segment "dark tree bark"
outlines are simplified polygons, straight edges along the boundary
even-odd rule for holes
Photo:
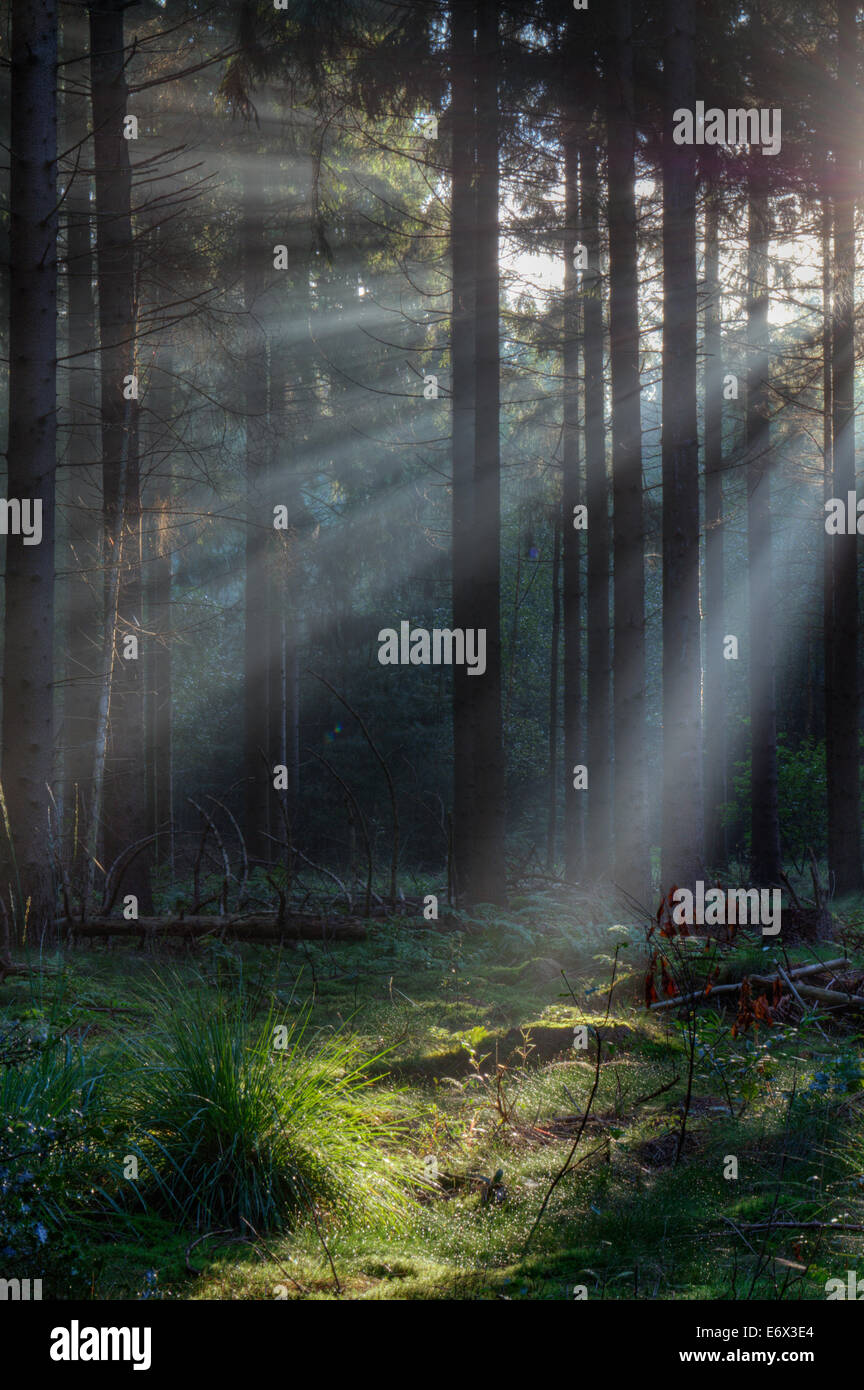
[[[13,0],[11,11],[11,169],[8,483],[7,498],[41,504],[41,542],[24,545],[26,536],[9,534],[6,546],[2,750],[2,783],[13,843],[3,845],[4,897],[9,883],[15,897],[13,921],[20,936],[26,920],[29,933],[38,937],[54,916],[47,790],[53,780],[54,540],[56,447],[57,175],[57,10],[55,0]]]
[[[296,643],[289,644],[289,632],[296,621],[296,600],[290,589],[292,576],[291,532],[272,530],[268,538],[267,584],[268,588],[268,743],[273,761],[287,768],[287,788],[283,791],[270,790],[268,819],[273,858],[282,857],[290,872],[290,851],[285,849],[280,857],[273,842],[286,840],[286,815],[289,827],[296,825],[296,799],[299,755],[297,722],[292,725],[292,673],[296,680]],[[292,429],[286,405],[286,396],[291,387],[288,374],[289,362],[279,343],[278,325],[274,325],[269,350],[269,401],[271,506],[286,506],[290,525],[296,527],[299,508],[299,499],[287,454],[290,448],[296,447],[299,437]],[[294,659],[295,672],[289,673],[289,662]],[[282,810],[277,800],[284,797]]]
[[[574,509],[582,504],[579,405],[580,312],[579,277],[574,267],[574,255],[579,236],[579,119],[574,111],[564,125],[565,226],[563,239],[564,261],[563,421],[562,452],[562,599],[564,637],[563,694],[565,791],[564,816],[565,852],[565,877],[573,884],[579,880],[583,865],[585,791],[574,788],[573,769],[583,762],[582,745],[582,541],[583,531],[574,527]]]
[[[586,866],[595,880],[607,874],[611,864],[611,730],[610,591],[610,542],[609,487],[606,463],[603,301],[601,260],[598,151],[591,131],[581,147],[581,224],[588,265],[582,281],[583,347],[585,374],[585,459],[587,520],[587,654],[586,749],[588,773],[588,816],[586,830]]]
[[[610,280],[610,361],[612,397],[613,534],[614,558],[614,689],[613,704],[615,767],[614,783],[615,883],[642,902],[650,884],[645,785],[646,693],[644,541],[639,330],[638,250],[635,198],[635,126],[633,87],[632,15],[630,0],[617,0],[614,9],[614,44],[607,84]]]
[[[826,726],[831,730],[827,751],[828,861],[835,891],[839,894],[862,890],[859,724],[859,676],[858,671],[859,613],[856,535],[828,537],[832,552],[832,607],[830,628],[831,672],[826,691]],[[836,153],[835,168],[832,356],[833,496],[844,498],[856,489],[854,376],[855,372],[854,322],[855,318],[855,207],[858,176],[858,122],[852,114],[860,107],[856,87],[856,6],[849,0],[837,0],[839,55],[838,84],[839,117],[832,135]]]
[[[746,417],[750,708],[751,740],[751,876],[755,884],[778,884],[782,870],[779,831],[775,673],[773,630],[774,621],[770,471],[771,446],[767,396],[769,291],[768,286],[768,254],[769,236],[767,195],[751,181],[748,203],[749,217],[748,265],[748,368]]]
[[[88,810],[94,761],[101,647],[104,636],[104,618],[99,578],[102,499],[98,461],[100,457],[94,347],[96,342],[96,308],[93,290],[94,262],[92,240],[91,179],[81,166],[74,170],[65,202],[67,306],[65,448],[60,449],[66,472],[62,488],[67,524],[63,553],[67,572],[64,588],[65,678],[63,701],[63,770],[64,846],[73,874],[88,837]],[[64,96],[64,148],[73,150],[69,158],[84,167],[89,163],[87,149],[79,147],[87,140],[87,99],[69,84]],[[87,16],[74,21],[67,17],[64,23],[64,51],[72,56],[86,53]],[[76,64],[66,70],[77,76]]]
[[[699,509],[697,407],[697,295],[695,213],[696,168],[694,147],[672,143],[673,110],[695,107],[695,0],[667,0],[664,63],[665,109],[663,148],[663,263],[664,285],[662,440],[663,518],[663,787],[662,876],[665,886],[691,884],[703,874],[703,845],[700,616],[699,609]]]
[[[726,832],[721,811],[727,799],[726,664],[723,654],[725,630],[724,578],[723,417],[723,372],[719,266],[719,199],[710,189],[705,200],[704,414],[705,508],[704,610],[705,622],[704,742],[704,788],[706,857],[709,867],[720,869],[727,861]]]
[[[243,755],[245,795],[244,828],[250,862],[263,865],[272,859],[268,813],[276,762],[270,743],[269,708],[270,676],[270,598],[268,578],[269,541],[273,535],[273,511],[268,479],[266,440],[268,367],[266,338],[260,320],[266,266],[273,253],[263,238],[263,180],[252,172],[252,152],[248,150],[242,178],[242,265],[244,306],[246,318],[244,341],[245,451],[246,520],[245,541],[244,640],[244,710]]]
[[[173,865],[173,835],[172,718],[171,608],[171,548],[170,499],[163,495],[156,500],[150,527],[150,559],[148,579],[148,626],[150,637],[147,732],[148,736],[148,821],[157,837],[155,844],[155,863]]]
[[[833,423],[832,390],[833,282],[832,249],[833,219],[832,195],[827,191],[823,194],[821,227],[822,297],[823,320],[822,335],[822,417],[823,455],[823,499],[826,503],[833,495]],[[836,755],[833,745],[834,730],[832,716],[835,701],[833,644],[834,636],[834,537],[826,532],[823,536],[822,559],[823,563],[822,606],[824,688],[822,706],[826,755],[826,794],[829,777],[828,771],[835,763]],[[827,826],[831,824],[832,814],[829,803],[827,810]],[[825,164],[829,163],[826,151]]]
[[[551,569],[552,611],[549,698],[549,790],[546,861],[547,868],[550,872],[554,869],[557,845],[559,788],[558,781],[559,682],[559,655],[561,624],[561,596],[559,579],[561,540],[561,528],[557,517],[553,525]]]
[[[276,532],[270,569],[271,609],[271,652],[278,660],[272,660],[270,721],[271,745],[279,749],[279,761],[287,766],[288,784],[285,794],[290,824],[296,823],[299,799],[299,587],[302,575],[298,546],[302,502],[292,455],[301,449],[304,436],[302,419],[303,371],[302,351],[291,354],[274,345],[272,406],[274,501],[287,507],[289,530]],[[283,839],[284,826],[275,807],[278,822],[270,832]],[[301,302],[306,297],[301,285]]]
[[[152,449],[151,467],[156,476],[153,503],[148,522],[148,547],[146,581],[148,643],[147,660],[147,732],[148,824],[157,837],[154,848],[156,864],[174,866],[172,719],[172,655],[171,650],[172,606],[172,577],[171,476],[174,352],[169,344],[157,354],[154,380],[149,393]]]
[[[303,570],[301,544],[304,534],[304,513],[299,470],[308,444],[314,387],[311,370],[313,348],[310,331],[310,256],[307,227],[313,215],[312,167],[310,162],[307,201],[301,212],[300,226],[302,230],[296,244],[298,271],[293,288],[294,314],[301,327],[293,348],[281,347],[279,352],[280,376],[277,382],[276,422],[277,446],[280,452],[278,471],[280,489],[284,490],[290,529],[280,540],[278,563],[282,579],[283,619],[285,758],[288,769],[288,810],[293,824],[300,813],[301,780],[300,771],[300,650],[302,638]]]
[[[104,860],[109,866],[124,848],[147,835],[143,661],[124,656],[125,636],[140,636],[142,601],[140,477],[138,450],[138,402],[128,394],[134,372],[137,305],[131,207],[131,173],[129,145],[122,132],[128,103],[124,38],[124,0],[93,0],[90,6],[91,73],[95,177],[96,237],[99,312],[103,483],[107,619],[105,643],[115,643],[102,814]],[[124,891],[137,895],[140,913],[150,910],[149,852],[137,855],[124,878]],[[108,595],[111,567],[120,565],[120,583],[116,624],[111,622]]]
[[[503,902],[505,895],[505,773],[502,722],[500,584],[500,542],[501,520],[500,477],[499,187],[498,5],[494,0],[477,0],[476,72],[475,85],[477,120],[476,211],[476,301],[475,349],[476,395],[474,545],[475,567],[473,590],[474,627],[486,630],[486,672],[470,678],[473,709],[475,793],[470,895],[474,901]]]
[[[452,607],[454,628],[465,628],[476,625],[473,602],[474,444],[476,426],[475,337],[474,202],[474,168],[475,132],[473,87],[474,7],[453,0],[450,11],[451,69],[451,238],[452,300],[450,340],[452,436]],[[465,666],[453,666],[453,865],[457,900],[465,900],[470,893],[472,828],[475,787],[472,688],[478,678],[468,676]]]

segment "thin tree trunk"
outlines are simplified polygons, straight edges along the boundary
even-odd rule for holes
[[[312,387],[308,375],[308,368],[309,268],[305,258],[302,265],[297,315],[305,325],[297,349],[289,359],[289,377],[284,380],[279,415],[283,440],[292,440],[291,456],[282,466],[290,529],[280,562],[283,579],[283,672],[285,759],[288,769],[289,814],[294,821],[299,813],[300,789],[300,662],[299,658],[303,569],[300,550],[300,517],[302,502],[295,458],[301,454],[307,438],[306,421]]]
[[[862,889],[859,723],[859,681],[858,664],[859,624],[857,535],[831,536],[833,569],[831,708],[826,708],[826,721],[832,731],[827,773],[829,868],[836,893],[843,894]],[[857,124],[852,115],[860,101],[856,89],[856,5],[850,0],[837,0],[839,53],[838,96],[842,117],[833,136],[836,146],[836,192],[834,208],[834,282],[832,332],[833,495],[844,499],[856,490],[855,441],[855,208],[858,173]]]
[[[476,189],[476,312],[475,345],[476,398],[474,535],[475,573],[473,592],[474,626],[486,631],[486,671],[470,679],[473,708],[475,795],[470,895],[474,901],[503,902],[505,895],[505,781],[501,685],[500,552],[501,515],[499,422],[500,404],[499,271],[499,186],[498,7],[495,0],[477,0],[476,74],[477,144]]]
[[[722,644],[725,634],[724,573],[723,425],[722,410],[724,372],[722,359],[721,292],[719,273],[719,200],[711,189],[706,195],[705,218],[704,404],[705,511],[704,606],[705,624],[704,773],[706,859],[710,868],[722,869],[728,858],[722,808],[727,799],[726,670]]]
[[[172,555],[171,498],[172,411],[174,355],[169,345],[156,358],[156,378],[151,390],[154,456],[151,460],[151,467],[156,477],[156,491],[148,529],[149,549],[147,577],[148,652],[147,755],[149,804],[148,822],[151,833],[156,833],[155,858],[158,865],[168,865],[173,873],[174,855],[172,751],[172,660],[171,649]]]
[[[557,518],[553,525],[551,572],[552,580],[552,617],[549,694],[549,805],[548,814],[546,864],[550,872],[554,869],[557,843],[558,779],[558,723],[559,687],[559,655],[561,620],[561,599],[559,579],[561,541],[561,528]]]
[[[638,259],[635,195],[635,138],[633,80],[632,18],[630,0],[615,0],[615,49],[608,84],[608,142],[610,277],[610,359],[612,399],[613,534],[614,558],[614,787],[615,883],[642,902],[650,886],[645,767],[646,711],[645,599]]]
[[[581,876],[584,853],[584,791],[574,787],[574,768],[582,763],[582,595],[581,572],[582,531],[574,526],[574,511],[582,502],[579,408],[580,305],[578,275],[573,263],[579,227],[579,152],[577,112],[572,111],[564,127],[565,223],[563,237],[564,263],[564,295],[562,485],[562,585],[564,641],[563,692],[565,796],[564,808],[565,878],[575,884]]]
[[[517,545],[516,568],[513,587],[514,591],[512,616],[509,634],[509,654],[507,666],[506,691],[504,709],[504,724],[509,724],[517,659],[522,571],[522,542]],[[521,534],[521,527],[517,526],[517,534]]]
[[[163,494],[156,501],[151,522],[151,553],[148,602],[148,627],[151,633],[152,656],[150,664],[148,738],[148,782],[151,798],[148,821],[157,837],[155,844],[157,864],[173,866],[172,721],[172,674],[170,637],[171,621],[171,545],[170,500]]]
[[[124,637],[140,635],[142,603],[140,486],[137,401],[129,395],[134,368],[137,310],[131,212],[131,166],[123,126],[128,103],[124,38],[124,0],[94,0],[90,7],[91,75],[94,139],[97,268],[99,303],[104,520],[106,583],[106,642],[120,646],[113,670],[103,804],[104,859],[110,864],[124,848],[147,834],[143,661],[126,656]],[[137,895],[140,913],[150,910],[149,853],[136,857],[124,880],[125,891]],[[110,622],[110,571],[121,563],[116,626]],[[117,517],[120,521],[122,559],[116,552]],[[121,504],[121,473],[125,474],[124,498]]]
[[[243,255],[243,289],[246,320],[244,350],[246,527],[245,532],[244,655],[244,716],[243,757],[245,792],[244,830],[251,864],[267,864],[272,856],[267,833],[269,821],[268,812],[273,784],[273,763],[269,741],[269,703],[270,641],[268,569],[269,541],[273,533],[273,514],[266,467],[267,358],[265,334],[258,321],[264,277],[264,258],[269,253],[262,234],[263,208],[263,180],[252,171],[252,152],[247,150],[242,179]]]
[[[452,299],[451,322],[452,497],[452,608],[455,629],[476,626],[473,603],[474,445],[476,426],[476,384],[474,375],[475,287],[473,227],[474,220],[475,134],[472,57],[474,44],[473,6],[452,0],[450,19],[452,103],[451,225]],[[478,678],[468,676],[465,666],[453,666],[453,865],[457,902],[470,895],[472,822],[475,794],[474,749],[471,688]]]
[[[772,628],[774,620],[770,472],[770,426],[767,418],[768,330],[769,299],[768,282],[768,252],[769,244],[767,195],[751,181],[748,201],[749,219],[748,381],[746,414],[750,707],[751,745],[751,874],[754,884],[779,884],[782,871],[779,831],[775,658]]]
[[[611,781],[610,548],[609,487],[606,464],[603,306],[601,268],[598,152],[590,131],[581,151],[581,227],[589,265],[583,281],[583,347],[585,371],[585,444],[586,500],[588,515],[587,548],[587,682],[586,749],[588,773],[588,817],[586,831],[586,864],[593,879],[603,878],[611,866]]]
[[[19,938],[26,924],[31,937],[39,937],[54,915],[47,791],[53,780],[54,542],[56,443],[57,184],[57,10],[55,0],[13,0],[11,11],[11,104],[9,406],[7,498],[41,505],[41,540],[26,545],[24,534],[8,534],[6,549],[2,745],[2,782],[12,846],[4,843],[2,895],[14,894],[14,922]]]
[[[833,442],[832,363],[833,280],[832,251],[833,215],[831,196],[826,191],[822,201],[821,253],[822,267],[822,307],[823,313],[822,360],[823,462],[823,499],[827,502],[833,495]],[[834,588],[833,569],[835,537],[825,532],[823,536],[823,579],[822,594],[824,686],[823,713],[826,766],[826,797],[829,770],[835,763],[833,712],[834,708],[834,660],[833,649],[834,627],[833,610]],[[828,800],[826,826],[831,824],[832,814]]]
[[[665,886],[691,884],[703,874],[703,844],[700,615],[699,610],[699,498],[697,408],[697,297],[695,211],[696,166],[694,146],[672,144],[673,111],[695,107],[695,0],[667,0],[664,72],[666,102],[663,149],[663,262],[664,286],[662,442],[663,516],[663,784],[662,877]]]
[[[285,384],[284,365],[274,343],[274,335],[270,334],[268,340],[267,365],[268,400],[267,404],[269,444],[269,500],[268,509],[271,522],[267,535],[266,583],[267,587],[267,746],[270,763],[287,767],[285,666],[285,598],[282,534],[273,527],[274,506],[287,503],[280,474],[280,444],[278,422],[284,419],[284,402]],[[279,794],[273,787],[271,778],[268,799],[268,832],[271,837],[281,838],[284,828],[277,798]]]
[[[95,370],[96,308],[93,290],[94,261],[92,243],[91,179],[79,166],[72,176],[65,204],[67,303],[66,381],[68,398],[65,497],[67,524],[64,553],[67,572],[64,588],[65,672],[62,733],[64,849],[73,875],[89,835],[88,821],[99,687],[100,652],[104,633],[103,595],[100,574],[101,484],[99,476],[98,407]],[[86,166],[87,99],[68,86],[64,93],[65,132],[62,145],[73,150],[69,158]],[[71,55],[86,53],[87,16],[64,20],[64,51]]]
[[[115,559],[106,571],[105,638],[103,645],[94,746],[93,769],[91,779],[91,805],[85,902],[92,897],[99,852],[99,835],[105,804],[112,698],[116,685],[115,670],[118,657],[116,634],[119,628],[119,606],[122,583],[125,502],[128,471],[128,451],[131,438],[131,403],[127,399],[125,406],[117,481],[116,505],[113,517],[113,533],[106,537],[106,549]],[[109,871],[113,860],[106,860],[105,867]]]
[[[278,644],[280,677],[277,695],[280,703],[277,723],[282,760],[288,770],[287,809],[290,824],[297,824],[300,812],[300,655],[304,568],[302,552],[303,508],[299,471],[308,446],[311,405],[315,393],[311,365],[314,353],[310,330],[310,248],[308,230],[314,219],[316,165],[308,143],[316,137],[313,125],[302,125],[299,132],[290,119],[283,126],[284,141],[292,159],[304,170],[303,192],[297,206],[298,218],[292,225],[291,264],[297,268],[291,287],[292,324],[286,341],[284,321],[274,324],[271,405],[274,500],[287,506],[288,530],[277,534],[272,568],[279,612]],[[280,821],[281,811],[270,803]],[[284,826],[273,832],[281,836]]]

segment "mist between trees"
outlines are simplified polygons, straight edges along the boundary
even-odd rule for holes
[[[767,888],[814,849],[838,894],[862,888],[856,498],[857,248],[861,134],[859,7],[849,3],[564,3],[176,0],[80,4],[11,0],[2,27],[2,333],[5,458],[2,761],[5,919],[12,938],[99,914],[298,910],[326,883],[353,909],[416,894],[415,875],[436,875],[452,903],[502,902],[520,878],[612,886],[635,899],[719,875]],[[408,655],[413,631],[443,635],[451,655],[482,633],[483,663]]]

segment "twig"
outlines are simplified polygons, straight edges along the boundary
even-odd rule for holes
[[[760,1256],[753,1246],[745,1237],[739,1225],[732,1221],[732,1219],[722,1215],[720,1219],[727,1223],[739,1235],[753,1255],[759,1260]]]
[[[680,1076],[677,1072],[673,1079],[656,1090],[632,1102],[631,1107],[633,1109],[654,1099],[665,1093],[673,1087],[680,1080]]]
[[[304,1294],[310,1294],[311,1291],[291,1274],[267,1246],[263,1239],[246,1217],[240,1217],[253,1233],[265,1255],[272,1261],[292,1284]]]
[[[779,877],[786,887],[794,906],[800,911],[804,910],[795,890],[792,885],[785,871],[781,871]]]
[[[101,912],[103,916],[110,913],[120,889],[124,875],[133,861],[141,851],[158,838],[158,832],[148,835],[128,846],[115,859],[110,867],[106,876],[105,887]],[[110,897],[107,891],[111,888]]]
[[[564,1162],[548,1188],[537,1216],[530,1230],[523,1249],[523,1255],[527,1252],[528,1248],[555,1189],[566,1175],[579,1144],[590,1114],[599,1084],[601,1067],[602,1041],[595,1027],[597,1051],[593,1084],[578,1132]]]
[[[337,1294],[342,1294],[342,1288],[334,1262],[330,1251],[320,1227],[313,1199],[308,1204],[309,1209],[315,1228],[317,1234],[325,1253],[332,1273]],[[305,1188],[306,1184],[301,1177],[301,1185]]]
[[[223,884],[220,904],[222,913],[228,915],[228,903],[230,872],[230,863],[223,840],[213,818],[191,797],[187,796],[186,801],[196,809],[211,829],[215,840],[221,854],[223,863]]]
[[[799,1222],[795,1221],[771,1221],[760,1223],[744,1223],[740,1229],[752,1231],[761,1230],[789,1229],[806,1230],[864,1231],[864,1223],[859,1223],[812,1221]]]
[[[793,980],[782,967],[778,966],[778,971],[780,976],[788,986],[793,995],[804,1010],[807,1012],[807,1007]],[[816,1025],[825,1042],[829,1042],[828,1037],[816,1019]]]
[[[619,953],[622,947],[620,942],[615,948],[611,979],[610,984],[605,1015],[603,1022],[604,1026],[608,1022],[616,976]]]
[[[335,873],[331,871],[323,866],[317,864],[297,848],[295,848],[294,853],[305,862],[318,872],[332,879],[337,883],[345,896],[348,904],[349,913],[353,912],[353,900],[349,891]]]
[[[194,1240],[186,1247],[185,1256],[185,1262],[187,1270],[191,1273],[200,1275],[201,1271],[196,1269],[190,1262],[189,1257],[192,1251],[196,1246],[209,1238],[232,1233],[231,1228],[222,1228],[218,1230],[206,1232]]]
[[[783,1140],[779,1173],[775,1187],[771,1214],[766,1227],[769,1233],[774,1225],[783,1185],[788,1154],[788,1140],[792,1113],[798,1088],[797,1071],[793,1075],[791,1092],[787,1093],[788,1097],[784,1121]],[[747,1297],[748,1301],[753,1298],[755,1289],[760,1276],[768,1241],[766,1237],[762,1242],[755,1269]],[[776,1290],[776,1274],[775,1277],[775,1292]]]
[[[235,816],[225,804],[213,795],[208,795],[208,799],[212,800],[222,810],[231,823],[237,835],[240,847],[242,870],[239,886],[238,907],[241,911],[245,904],[245,892],[249,874],[249,860],[244,837]]]

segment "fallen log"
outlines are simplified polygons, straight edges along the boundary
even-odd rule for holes
[[[743,980],[714,986],[708,991],[703,990],[652,1003],[650,1007],[652,1011],[662,1010],[686,1003],[710,999],[716,995],[739,992],[742,986]],[[817,987],[798,985],[798,981],[806,976],[840,968],[849,964],[843,957],[825,962],[796,967],[788,973],[790,979],[794,980],[800,992],[806,993]],[[818,990],[814,997],[834,996],[833,1002],[838,999],[843,1002],[849,1001],[864,1004],[864,1000],[858,996],[843,994],[834,991]],[[753,974],[748,977],[751,983],[760,986],[771,987],[778,981],[783,982],[780,975],[764,976]]]
[[[864,1007],[864,997],[858,995],[810,985],[799,985],[798,989],[801,995],[828,1003],[844,1005],[852,1004],[858,1007]]]
[[[651,1011],[658,1011],[678,1006],[683,1004],[711,999],[719,995],[740,991],[741,982],[713,985],[709,991],[703,990],[684,995],[676,995],[665,1000],[655,1002],[650,1005]]]
[[[825,971],[838,969],[851,963],[845,958],[837,958],[822,962],[817,962],[793,968],[787,972],[790,978],[795,979]],[[763,979],[768,977],[751,976],[752,979]],[[773,984],[774,975],[770,979]]]
[[[170,937],[191,940],[225,936],[247,941],[312,940],[347,941],[361,941],[366,939],[366,924],[360,919],[321,916],[310,914],[287,915],[281,922],[275,912],[270,914],[198,915],[179,918],[143,917],[130,921],[116,917],[96,917],[83,923],[71,918],[57,919],[56,926],[61,935],[72,940],[84,938],[119,938],[149,940]]]
[[[9,957],[1,957],[0,962],[0,985],[2,985],[8,976],[25,976],[33,974],[52,973],[39,967],[33,967],[14,962]]]

